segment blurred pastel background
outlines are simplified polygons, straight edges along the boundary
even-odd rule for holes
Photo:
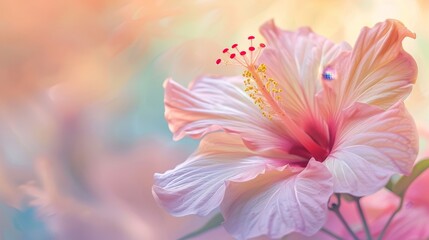
[[[189,139],[174,143],[163,116],[163,81],[170,76],[185,85],[202,74],[234,74],[234,69],[216,66],[215,62],[224,46],[246,39],[250,33],[259,37],[258,27],[270,18],[283,28],[293,30],[302,26],[310,26],[314,31],[338,42],[345,40],[353,44],[362,26],[371,26],[387,18],[397,18],[418,35],[416,40],[405,39],[405,48],[416,58],[419,68],[418,82],[407,102],[421,133],[421,158],[428,156],[429,120],[429,0],[397,0],[364,1],[338,0],[273,0],[261,1],[239,0],[234,1],[192,0],[38,0],[28,1],[0,0],[0,154],[0,239],[109,239],[176,239],[200,227],[208,218],[191,217],[177,218],[171,216],[157,206],[151,195],[152,175],[156,172],[162,172],[185,160],[198,143]],[[195,239],[230,239],[220,227]]]

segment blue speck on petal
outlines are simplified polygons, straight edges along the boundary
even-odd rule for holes
[[[330,67],[326,67],[323,72],[322,74],[322,78],[325,80],[334,80],[335,78],[335,73],[334,69]]]

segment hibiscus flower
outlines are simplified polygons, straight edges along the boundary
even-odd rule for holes
[[[418,139],[414,122],[404,106],[403,100],[409,94],[416,79],[417,69],[415,61],[402,47],[402,40],[406,37],[416,37],[403,24],[395,20],[388,20],[371,28],[363,28],[353,49],[346,43],[336,44],[306,28],[301,28],[294,32],[281,30],[271,21],[260,27],[267,44],[254,45],[255,38],[250,36],[250,47],[244,49],[236,44],[223,50],[228,63],[241,65],[246,69],[241,77],[203,77],[193,82],[189,88],[184,88],[170,79],[165,82],[165,115],[175,140],[188,136],[202,139],[198,150],[183,163],[162,174],[155,174],[154,195],[158,202],[172,214],[178,216],[191,214],[206,215],[219,208],[225,220],[223,227],[236,238],[245,239],[263,235],[278,238],[293,232],[311,235],[321,229],[327,218],[327,203],[332,193],[346,193],[358,196],[374,193],[386,184],[391,175],[398,173],[406,174],[410,172],[418,150]],[[219,59],[218,64],[226,61]]]

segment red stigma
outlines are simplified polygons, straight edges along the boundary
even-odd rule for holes
[[[254,45],[255,36],[248,35],[249,45],[245,46],[244,52],[241,45],[240,49],[237,43],[232,44],[231,47],[222,49],[222,53],[226,55],[224,58],[220,58],[215,61],[217,65],[223,63],[226,65],[240,65],[246,68],[258,65],[257,60],[266,46],[264,43],[259,43],[259,45]]]

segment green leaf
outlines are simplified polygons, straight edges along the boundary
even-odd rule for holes
[[[197,236],[206,232],[210,230],[220,226],[223,222],[224,221],[223,216],[219,213],[214,216],[203,226],[195,231],[188,234],[184,236],[177,240],[187,240]]]
[[[393,188],[397,182],[398,182],[401,177],[401,175],[397,174],[396,174],[392,176],[387,184],[386,184],[385,188],[386,188],[391,191],[393,192]]]
[[[391,191],[393,191],[394,183],[392,180],[391,178],[385,186],[385,188]]]
[[[342,195],[341,193],[342,198],[348,202],[352,202],[356,200],[354,200],[355,197],[349,194],[347,194],[343,193]]]
[[[391,191],[397,195],[397,196],[402,197],[404,196],[408,188],[419,175],[429,168],[429,159],[424,159],[426,160],[419,161],[414,167],[411,174],[408,176],[402,176],[397,182],[391,189]]]

